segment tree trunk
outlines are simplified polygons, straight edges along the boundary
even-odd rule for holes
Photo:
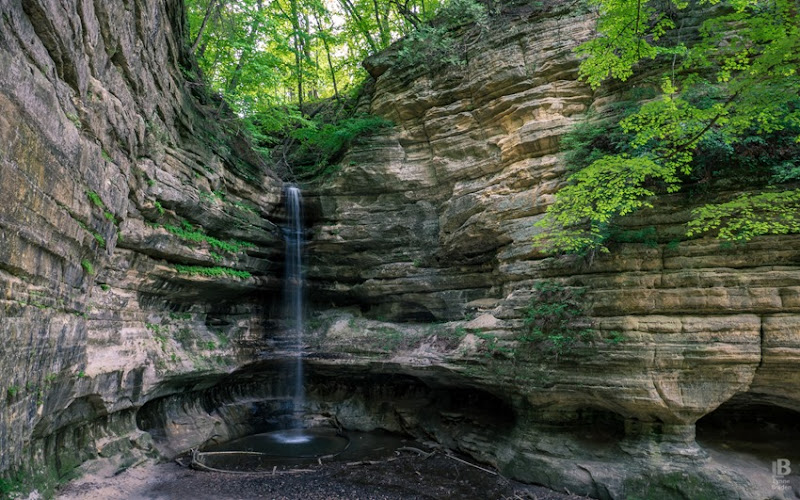
[[[190,49],[190,53],[194,54],[201,40],[203,34],[208,22],[212,15],[217,0],[210,0],[200,27],[193,43]]]
[[[322,26],[319,13],[315,14],[315,18],[318,30],[322,39],[323,43],[326,53],[327,60],[329,67],[334,91],[335,98],[338,102],[340,100],[334,66],[332,60],[330,49],[327,39],[327,35],[323,29]]]

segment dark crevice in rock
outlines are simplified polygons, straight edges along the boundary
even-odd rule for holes
[[[65,46],[60,39],[59,30],[51,21],[45,9],[39,4],[39,0],[22,1],[23,9],[30,19],[33,28],[55,64],[58,76],[72,87],[76,93],[81,94],[78,76],[78,70],[70,48]]]

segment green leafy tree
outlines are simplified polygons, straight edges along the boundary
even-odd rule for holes
[[[790,158],[799,152],[800,130],[800,20],[795,0],[711,0],[662,2],[625,0],[590,0],[599,12],[596,37],[576,50],[584,58],[579,75],[595,89],[609,79],[628,80],[646,60],[656,60],[651,65],[666,68],[660,84],[661,96],[646,103],[618,124],[629,137],[629,151],[604,155],[571,175],[544,219],[537,224],[543,229],[534,242],[554,252],[584,252],[607,251],[605,243],[614,220],[651,204],[649,199],[658,192],[677,192],[686,181],[697,176],[708,148],[719,151],[744,149],[754,138],[780,140],[791,137],[795,144],[788,147]],[[800,190],[781,191],[743,195],[732,201],[697,209],[688,235],[715,232],[720,238],[744,241],[758,235],[800,232],[796,215]],[[772,182],[796,180],[797,164],[775,153],[759,165],[775,170]],[[705,18],[696,32],[679,28],[679,20],[692,15]]]

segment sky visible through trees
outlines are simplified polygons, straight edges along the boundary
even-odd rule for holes
[[[361,63],[366,57],[387,47],[395,40],[411,32],[422,23],[429,20],[440,7],[443,0],[186,0],[190,34],[190,46],[202,69],[206,80],[214,90],[222,94],[239,114],[254,114],[276,105],[297,104],[301,108],[305,102],[330,97],[339,98],[357,86],[363,78]]]

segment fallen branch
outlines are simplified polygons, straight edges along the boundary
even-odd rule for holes
[[[397,457],[393,457],[383,460],[373,460],[367,461],[349,462],[345,464],[348,466],[354,466],[371,465],[375,465],[389,462],[397,460]]]
[[[467,461],[454,456],[448,453],[445,453],[445,456],[452,459],[480,470],[493,475],[498,475],[497,471],[493,471],[471,463]]]
[[[271,475],[273,476],[277,474],[283,475],[284,474],[297,474],[311,472],[315,472],[315,469],[293,469],[277,471],[275,466],[272,471],[240,471],[219,469],[205,465],[199,462],[192,462],[191,466],[193,469],[206,471],[230,474],[240,474],[263,475]]]
[[[418,448],[405,446],[397,449],[396,451],[400,452],[404,451],[413,452],[425,458],[428,458],[434,454],[436,452],[426,452]]]

